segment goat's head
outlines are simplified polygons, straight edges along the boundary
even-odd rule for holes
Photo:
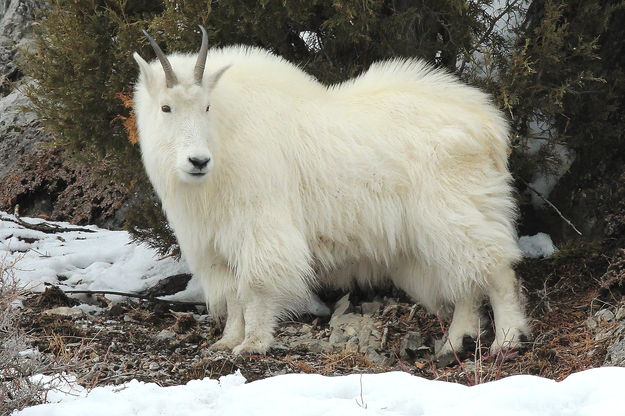
[[[214,165],[212,147],[215,141],[211,134],[211,95],[217,83],[229,65],[205,76],[204,71],[208,50],[208,37],[205,29],[201,25],[202,43],[191,75],[191,67],[188,63],[189,57],[181,55],[166,56],[151,36],[144,31],[161,65],[156,62],[148,63],[136,52],[132,55],[140,67],[140,77],[136,87],[135,104],[139,124],[140,144],[144,159],[156,158],[162,160],[155,165],[163,169],[173,168],[177,177],[187,183],[199,183],[204,181]],[[173,68],[170,59],[174,64],[181,63]]]

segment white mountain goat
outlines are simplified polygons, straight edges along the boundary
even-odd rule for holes
[[[208,50],[206,31],[202,27],[203,39],[199,54],[164,54],[151,37],[147,36],[159,60],[148,63],[135,53],[140,72],[134,95],[141,152],[145,167],[192,272],[201,277],[207,303],[215,316],[227,315],[223,337],[212,346],[217,349],[233,349],[234,353],[264,353],[270,348],[277,319],[310,302],[312,291],[320,286],[347,287],[355,283],[371,287],[388,279],[433,312],[451,306],[455,308],[442,354],[461,348],[463,336],[479,336],[478,308],[485,297],[490,299],[497,334],[491,350],[518,346],[528,332],[512,264],[520,258],[514,223],[516,212],[507,165],[509,143],[507,123],[485,93],[464,84],[450,74],[413,59],[398,59],[380,62],[355,79],[328,88],[296,66],[260,48],[236,46]]]

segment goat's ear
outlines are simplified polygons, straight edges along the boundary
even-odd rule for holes
[[[150,66],[137,52],[133,52],[133,57],[137,63],[139,67],[141,76],[145,84],[149,91],[153,85],[153,80],[154,78]]]
[[[206,88],[210,91],[215,88],[216,85],[219,80],[225,72],[227,70],[231,67],[231,65],[227,65],[208,76],[204,82]]]

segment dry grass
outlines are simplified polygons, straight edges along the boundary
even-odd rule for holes
[[[13,266],[0,261],[0,407],[9,413],[28,406],[40,403],[45,398],[46,387],[39,383],[32,380],[30,376],[46,371],[47,363],[37,350],[29,349],[30,345],[27,338],[17,327],[18,311],[14,304],[23,293],[17,282],[13,273]]]

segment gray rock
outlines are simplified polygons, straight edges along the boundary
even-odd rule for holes
[[[347,294],[344,296],[336,302],[334,310],[332,314],[331,321],[347,313],[351,306],[351,304],[349,298],[349,294]]]
[[[159,341],[163,341],[171,339],[173,339],[176,335],[173,331],[165,329],[163,329],[157,334],[155,338]]]
[[[346,343],[348,339],[349,338],[345,335],[343,330],[338,329],[333,331],[330,335],[329,340],[330,345],[335,346],[337,346]]]
[[[25,47],[32,41],[31,29],[34,12],[44,4],[44,0],[0,0],[0,178],[4,178],[17,164],[22,154],[31,152],[45,137],[39,127],[34,113],[22,109],[30,103],[28,99],[22,92],[29,84],[21,80],[22,75],[15,64],[20,48]]]
[[[330,321],[330,325],[331,333],[329,339],[329,343],[336,349],[342,349],[344,350],[365,353],[370,347],[375,348],[379,347],[381,339],[381,334],[377,327],[376,322],[368,315],[363,315],[352,313],[339,314],[335,311]],[[348,310],[343,306],[343,310]]]
[[[597,328],[598,324],[597,320],[592,317],[588,317],[585,322],[587,327],[591,329],[593,329]]]
[[[400,359],[407,361],[413,360],[417,356],[419,351],[422,349],[424,341],[422,336],[420,332],[416,331],[412,331],[407,333],[403,339],[400,346]]]
[[[372,315],[378,312],[382,305],[382,302],[377,301],[373,301],[371,302],[366,302],[362,303],[361,308],[363,314],[366,315]]]
[[[611,310],[607,309],[602,309],[595,313],[595,318],[599,321],[608,322],[614,319],[615,315]]]
[[[154,371],[158,370],[162,367],[156,362],[151,362],[149,366],[149,370]]]
[[[306,346],[309,351],[315,353],[319,353],[332,351],[332,347],[328,341],[320,340],[311,340]]]
[[[608,347],[605,361],[603,365],[610,366],[618,366],[625,367],[625,323],[622,323],[617,331],[619,335],[614,343]]]

